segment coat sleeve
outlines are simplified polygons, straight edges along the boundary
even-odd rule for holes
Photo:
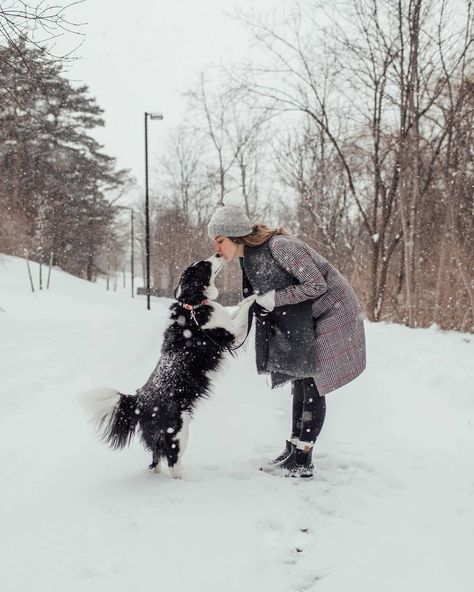
[[[277,236],[270,244],[271,251],[274,258],[284,269],[297,278],[300,283],[280,290],[277,290],[275,294],[275,307],[279,306],[298,303],[311,299],[316,299],[326,292],[328,288],[326,281],[310,255],[304,243],[299,241],[279,240]]]

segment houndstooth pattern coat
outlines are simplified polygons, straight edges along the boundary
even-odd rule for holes
[[[270,238],[269,245],[272,256],[285,270],[296,278],[299,283],[276,291],[275,296],[276,307],[298,303],[307,300],[313,300],[312,314],[315,321],[316,361],[316,372],[314,380],[320,394],[324,395],[337,389],[355,379],[366,368],[366,353],[363,315],[355,293],[343,275],[323,257],[302,241],[294,237],[286,235],[278,235]]]

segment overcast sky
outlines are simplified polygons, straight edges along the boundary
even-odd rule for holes
[[[104,144],[106,153],[117,158],[119,167],[130,168],[141,184],[143,180],[144,164],[143,111],[161,111],[166,119],[162,122],[151,122],[149,126],[151,150],[183,116],[185,101],[181,94],[196,83],[200,72],[215,64],[241,58],[246,54],[249,39],[248,32],[230,16],[236,8],[243,9],[251,7],[264,10],[279,4],[281,0],[136,0],[124,3],[113,0],[86,0],[67,10],[67,14],[72,21],[85,23],[81,29],[85,36],[83,44],[74,55],[78,58],[68,69],[68,75],[71,79],[84,82],[105,112],[106,128],[95,135]],[[61,41],[69,48],[78,40],[68,36]]]

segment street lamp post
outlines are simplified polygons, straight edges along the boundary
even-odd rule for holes
[[[152,113],[144,112],[145,136],[145,248],[146,270],[146,283],[147,305],[147,309],[150,310],[150,232],[149,209],[148,175],[148,117],[152,120],[163,120],[163,115],[159,113]]]

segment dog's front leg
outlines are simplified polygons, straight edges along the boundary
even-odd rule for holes
[[[257,296],[253,295],[248,297],[239,303],[237,310],[232,314],[232,327],[236,342],[241,343],[245,338],[247,334],[249,315],[249,310],[255,301],[256,297]]]
[[[248,313],[248,310],[253,303],[255,302],[257,295],[253,294],[253,295],[247,297],[238,303],[236,310],[231,314],[232,321],[238,317],[243,314]]]

